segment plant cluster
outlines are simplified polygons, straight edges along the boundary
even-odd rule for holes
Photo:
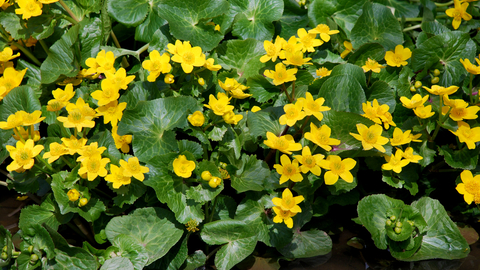
[[[480,212],[469,204],[480,204],[480,178],[477,174],[480,136],[478,84],[480,80],[479,29],[479,6],[471,0],[436,3],[430,0],[414,1],[320,0],[306,1],[284,0],[137,0],[115,1],[85,0],[0,0],[0,154],[8,179],[0,184],[27,196],[35,203],[22,209],[17,236],[22,242],[15,247],[10,231],[0,226],[1,266],[7,269],[65,268],[188,269],[214,264],[217,269],[230,269],[264,248],[277,259],[290,260],[328,254],[333,246],[327,231],[336,231],[345,224],[326,225],[324,221],[333,219],[332,208],[356,206],[358,217],[348,217],[368,230],[377,248],[388,249],[397,260],[414,261],[437,258],[456,259],[468,256],[469,246],[434,193],[448,182],[450,195],[467,203],[452,210],[474,220]],[[76,232],[81,243],[74,245],[62,236],[66,229]]]

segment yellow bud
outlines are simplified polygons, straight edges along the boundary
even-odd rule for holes
[[[171,74],[166,74],[164,78],[164,82],[168,84],[170,84],[174,83],[174,76]]]
[[[78,207],[82,207],[84,206],[88,203],[88,199],[86,198],[81,198],[78,204],[80,206]]]
[[[261,108],[257,106],[253,106],[251,110],[252,112],[256,112],[261,110]]]
[[[220,185],[222,180],[221,179],[221,178],[214,176],[213,175],[209,182],[209,186],[213,188],[219,187],[217,186]]]
[[[203,78],[199,78],[198,81],[198,82],[202,87],[205,83],[205,82]]]
[[[205,118],[202,112],[200,111],[195,111],[194,113],[189,115],[187,118],[187,119],[190,123],[192,125],[197,127],[201,127],[204,123],[205,122]]]
[[[70,189],[67,193],[67,195],[70,201],[74,202],[78,200],[80,196],[80,193],[75,189]]]
[[[422,83],[420,81],[416,81],[415,84],[415,88],[418,88],[422,87]]]
[[[212,177],[211,173],[208,171],[203,171],[201,174],[201,178],[206,181],[209,181]]]
[[[439,77],[434,77],[431,81],[432,84],[437,84],[439,81]]]

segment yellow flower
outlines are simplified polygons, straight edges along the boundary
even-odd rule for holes
[[[237,125],[239,121],[243,119],[243,115],[235,115],[233,111],[230,111],[221,116],[227,124],[232,124]]]
[[[420,138],[422,134],[420,133],[421,134],[417,134],[413,135],[415,134],[410,134],[410,137],[411,141],[416,142],[422,142],[422,140],[418,140],[418,138]]]
[[[28,113],[24,111],[20,111],[21,116],[23,120],[22,123],[23,126],[31,126],[39,123],[47,117],[40,117],[42,113],[40,110],[37,110],[31,113]]]
[[[317,70],[316,71],[316,75],[321,78],[326,77],[330,75],[332,71],[327,69],[328,68],[322,67]]]
[[[118,126],[113,126],[112,129],[112,136],[114,140],[116,148],[121,150],[124,153],[128,153],[130,150],[129,144],[132,142],[132,135],[125,135],[121,136],[117,134]]]
[[[70,201],[74,202],[78,200],[80,196],[80,193],[75,189],[70,189],[67,193],[67,195],[69,199],[69,201]]]
[[[164,78],[164,82],[167,84],[173,84],[175,82],[174,77],[174,75],[170,74],[166,74]],[[147,79],[148,81],[148,78]]]
[[[332,149],[331,145],[338,145],[340,144],[340,140],[332,138],[330,138],[331,132],[331,128],[326,125],[322,125],[319,129],[315,124],[311,123],[310,124],[310,132],[306,132],[304,136],[306,139],[311,141],[324,149],[324,150],[329,151]]]
[[[282,198],[275,197],[272,199],[272,203],[276,206],[281,208],[284,211],[289,211],[293,213],[298,213],[303,212],[298,204],[302,202],[304,199],[303,195],[293,197],[293,195],[291,191],[287,188],[282,192]]]
[[[14,66],[13,62],[0,62],[0,75],[3,74],[5,69],[9,67],[13,68]]]
[[[149,168],[144,166],[141,166],[137,157],[132,157],[127,160],[129,161],[121,160],[120,161],[120,165],[123,169],[123,172],[124,176],[129,177],[133,177],[140,181],[144,181],[144,174],[149,172]]]
[[[128,84],[132,82],[134,80],[135,76],[136,75],[127,76],[124,68],[120,68],[114,73],[107,71],[106,73],[105,71],[106,79],[103,80],[109,80],[110,83],[116,86],[116,88],[122,89],[125,90],[128,88]]]
[[[305,146],[302,150],[302,155],[295,155],[294,158],[303,165],[300,166],[301,171],[305,174],[309,172],[309,171],[313,173],[315,175],[319,176],[321,172],[319,165],[321,161],[324,157],[322,154],[312,155],[309,147]]]
[[[207,58],[205,62],[204,67],[211,71],[217,71],[221,69],[222,68],[221,65],[215,65],[214,63],[214,59],[212,58]]]
[[[326,160],[320,161],[320,166],[328,171],[324,174],[325,185],[333,185],[338,181],[339,177],[348,183],[353,183],[353,176],[350,171],[356,166],[356,161],[351,158],[347,158],[342,160],[339,156],[335,155],[329,155]]]
[[[316,34],[308,33],[307,32],[304,28],[301,28],[297,30],[297,34],[299,38],[299,40],[302,45],[302,52],[308,51],[309,52],[314,52],[315,50],[314,46],[315,47],[321,46],[324,42],[320,39],[316,39]]]
[[[94,181],[97,176],[104,177],[106,176],[108,172],[107,171],[105,167],[110,161],[110,159],[108,158],[102,158],[98,156],[93,156],[95,157],[88,158],[82,161],[81,164],[82,165],[78,171],[78,174],[82,174],[87,173],[87,177],[88,181]]]
[[[296,215],[296,213],[293,213],[289,211],[284,211],[279,207],[274,207],[272,208],[276,215],[273,219],[274,222],[276,223],[280,223],[284,222],[288,228],[293,228],[293,221],[292,217]]]
[[[60,1],[58,0],[38,0],[40,3],[45,4],[49,4],[54,3]]]
[[[382,114],[387,111],[389,110],[389,106],[385,104],[384,104],[380,106],[376,98],[372,101],[374,102],[366,101],[366,103],[362,103],[362,109],[365,113],[361,115],[373,121],[377,124],[381,124],[383,122],[381,121],[379,113]]]
[[[317,28],[311,29],[307,32],[309,33],[316,34],[320,34],[320,38],[324,41],[326,42],[330,41],[330,35],[336,34],[340,32],[337,30],[330,30],[329,26],[325,24],[319,24],[315,27]]]
[[[231,98],[228,98],[226,94],[222,93],[218,93],[216,99],[211,93],[209,97],[209,101],[208,105],[203,105],[206,107],[213,110],[214,114],[221,116],[222,116],[226,113],[233,110],[234,106],[230,105],[228,105]]]
[[[362,65],[364,72],[367,72],[371,70],[371,71],[376,73],[380,73],[381,69],[386,67],[381,65],[378,62],[369,58],[368,58],[363,67]]]
[[[63,144],[69,152],[70,155],[73,155],[79,151],[82,147],[86,145],[87,141],[87,139],[85,138],[78,139],[72,135],[71,134],[70,138],[61,138]]]
[[[229,92],[232,96],[233,98],[240,99],[244,99],[248,97],[252,96],[252,94],[247,94],[243,92],[244,91],[239,88],[235,89]],[[247,88],[248,87],[244,88],[247,89]]]
[[[218,24],[216,25],[215,25],[214,29],[215,31],[219,31],[220,33],[221,29],[221,28],[219,24]]]
[[[115,59],[114,53],[110,51],[106,52],[105,50],[100,50],[102,51],[98,52],[96,58],[88,58],[85,63],[89,68],[86,72],[87,74],[104,73],[106,72],[115,73],[116,71],[114,67]]]
[[[289,38],[288,42],[282,42],[282,51],[280,51],[279,57],[280,59],[284,59],[286,58],[286,54],[287,52],[292,53],[296,51],[302,50],[303,45],[300,42],[299,44],[299,39],[298,39],[294,36],[293,36]]]
[[[28,69],[25,69],[21,71],[16,71],[13,67],[9,67],[5,69],[2,77],[0,77],[0,87],[5,87],[5,92],[2,96],[4,97],[7,94],[14,88],[20,85],[27,70]]]
[[[410,143],[411,141],[411,132],[412,131],[408,130],[404,132],[399,128],[395,128],[394,132],[393,133],[393,138],[390,139],[391,145],[393,146],[397,146]]]
[[[182,44],[176,44],[176,54],[173,55],[171,59],[173,61],[181,64],[182,68],[185,73],[191,73],[194,67],[200,67],[204,65],[206,60],[201,48],[199,46],[191,47],[190,42],[187,41]]]
[[[228,76],[225,80],[225,83],[224,83],[220,80],[218,80],[218,82],[221,88],[225,90],[227,92],[231,92],[235,90],[238,90],[243,91],[249,88],[250,87],[247,87],[238,82],[235,78],[228,78]]]
[[[363,124],[357,124],[356,126],[359,133],[360,134],[348,133],[356,139],[362,142],[363,150],[369,150],[375,148],[381,152],[386,152],[385,148],[382,146],[390,141],[386,138],[381,136],[383,129],[380,125],[375,124],[369,127],[368,127]]]
[[[392,156],[385,156],[385,160],[388,162],[382,165],[382,170],[392,170],[397,173],[401,172],[403,167],[404,167],[410,163],[410,161],[405,159],[402,159],[404,154],[402,150],[401,149],[397,149],[396,153],[391,155]]]
[[[458,86],[451,86],[446,88],[441,86],[436,85],[432,85],[431,89],[427,87],[423,86],[424,90],[425,89],[432,94],[437,95],[450,95],[456,92],[459,88]]]
[[[279,122],[282,126],[283,125],[293,126],[298,121],[302,120],[306,115],[304,111],[302,111],[303,106],[303,102],[299,101],[294,104],[288,104],[283,107],[285,114],[281,116],[280,115]]]
[[[37,130],[33,130],[30,128],[25,129],[21,126],[20,126],[16,128],[15,127],[14,132],[16,134],[12,135],[15,140],[21,140],[20,138],[24,139],[22,140],[33,139],[35,143],[36,142],[39,140],[40,140],[40,132]]]
[[[102,80],[101,85],[102,90],[97,90],[91,93],[91,97],[97,100],[98,100],[98,106],[102,106],[106,105],[111,102],[116,101],[120,97],[119,90],[119,89],[116,84],[114,84],[109,80],[104,79],[106,80]]]
[[[67,117],[59,116],[57,118],[58,121],[63,123],[64,127],[69,128],[76,128],[78,132],[81,132],[82,128],[86,127],[87,128],[92,128],[95,126],[95,122],[93,121],[91,116],[87,116],[83,115],[81,111],[79,109],[75,108],[71,110],[68,110],[68,105],[67,107],[68,115]]]
[[[412,54],[411,50],[408,48],[404,48],[403,45],[397,45],[394,52],[392,51],[387,51],[385,57],[384,57],[387,63],[387,65],[391,66],[396,67],[404,66],[408,64],[407,59],[411,58]]]
[[[256,112],[260,111],[261,109],[261,108],[257,106],[253,106],[251,110],[251,111],[255,113]]]
[[[303,180],[303,176],[301,175],[301,171],[298,164],[298,160],[294,159],[293,163],[287,155],[283,154],[280,158],[281,164],[275,164],[274,167],[276,169],[277,173],[281,175],[279,184],[282,184],[289,180],[291,180],[294,182],[299,182]]]
[[[65,146],[56,142],[54,142],[49,145],[50,149],[50,151],[43,154],[43,158],[46,159],[48,159],[48,163],[51,163],[58,159],[61,156],[69,153],[69,150],[65,148]]]
[[[45,147],[41,145],[34,146],[34,142],[32,139],[28,139],[25,143],[18,141],[16,143],[16,147],[9,145],[6,146],[7,151],[10,153],[10,157],[14,160],[5,168],[9,171],[15,171],[19,169],[23,170],[27,170],[33,167],[34,163],[34,159]]]
[[[21,15],[22,15],[22,19],[27,20],[32,17],[40,16],[42,13],[42,7],[43,7],[42,3],[38,2],[35,0],[16,0],[17,5],[18,4],[19,8],[15,9],[15,13]]]
[[[191,219],[185,224],[187,231],[194,233],[195,232],[200,230],[197,228],[198,224],[199,223],[195,220]]]
[[[200,127],[204,124],[205,120],[205,118],[202,112],[200,111],[195,111],[194,113],[189,115],[187,118],[189,122],[192,126]]]
[[[296,80],[295,74],[297,73],[298,69],[296,68],[291,69],[287,70],[286,67],[281,63],[279,63],[275,65],[275,71],[269,70],[265,70],[264,73],[265,76],[271,79],[273,79],[273,84],[275,85],[279,85],[288,82]]]
[[[188,178],[192,175],[192,171],[194,170],[196,166],[194,161],[187,160],[187,158],[183,155],[179,155],[173,162],[173,168],[176,175],[184,178]]]
[[[461,99],[455,99],[450,102],[449,106],[446,106],[442,107],[442,114],[445,115],[450,109],[450,113],[449,116],[452,120],[457,121],[461,121],[465,119],[474,119],[478,118],[477,112],[480,110],[480,106],[472,106],[468,107],[468,103]],[[444,95],[444,100],[449,98],[447,95]],[[447,104],[447,102],[444,103]]]
[[[110,165],[110,169],[111,173],[105,176],[105,180],[112,183],[113,188],[116,189],[120,188],[120,186],[125,185],[127,185],[131,183],[131,177],[129,177],[125,176],[124,169],[123,167],[119,167],[115,165],[111,164],[113,165]]]
[[[126,101],[119,104],[117,100],[115,100],[107,104],[96,109],[99,115],[104,117],[104,124],[106,124],[110,122],[112,126],[116,126],[118,122],[122,119],[124,109],[125,109],[127,105]]]
[[[463,65],[467,72],[468,72],[474,75],[479,75],[480,73],[480,66],[477,66],[471,63],[469,59],[460,59],[460,61]],[[478,63],[478,59],[476,59],[477,61]]]
[[[469,3],[465,2],[463,2],[463,3],[458,0],[454,0],[454,8],[447,9],[445,12],[447,16],[452,17],[453,17],[452,25],[454,29],[458,29],[461,23],[462,18],[463,19],[467,21],[471,20],[472,16],[466,12],[467,6],[468,8]]]
[[[423,106],[424,103],[428,100],[429,96],[430,95],[427,95],[423,97],[419,94],[415,94],[411,99],[407,99],[409,98],[403,96],[401,97],[400,98],[400,102],[401,100],[403,106],[409,109],[413,109],[417,107]]]
[[[63,90],[59,88],[56,88],[58,89],[52,91],[52,96],[53,94],[54,99],[64,103],[68,103],[70,100],[70,99],[74,97],[75,93],[75,91],[73,91],[73,85],[71,84],[67,84]]]
[[[467,144],[468,149],[473,149],[477,148],[475,143],[480,141],[480,127],[470,128],[470,125],[462,121],[458,121],[460,122],[457,122],[459,128],[455,131],[450,131],[458,137],[459,141],[463,143],[463,142]]]
[[[420,162],[418,161],[423,159],[423,157],[419,155],[414,155],[412,147],[408,147],[403,154],[403,158],[408,161],[412,163],[417,163]]]
[[[20,53],[13,55],[13,50],[9,47],[5,47],[0,53],[0,62],[6,62],[15,58],[19,57],[20,55]]]
[[[349,53],[353,51],[353,47],[351,43],[347,41],[344,41],[343,44],[345,48],[345,49],[342,53],[341,51],[341,55],[340,55],[342,59],[346,57]]]
[[[480,203],[479,201],[480,191],[480,175],[476,175],[475,178],[472,174],[470,170],[464,170],[460,175],[462,182],[457,185],[456,190],[462,195],[464,195],[464,199],[467,204],[471,204],[474,200],[476,204]]]
[[[150,82],[154,82],[161,73],[168,73],[171,71],[172,67],[170,63],[170,57],[168,53],[163,53],[160,57],[160,53],[156,50],[152,50],[149,54],[150,59],[142,62],[142,67],[147,70],[149,71],[149,75],[146,79]],[[173,75],[169,74],[172,76],[172,81],[173,79]]]
[[[306,65],[312,65],[314,64],[307,62],[309,61],[313,58],[303,58],[303,54],[302,51],[299,50],[292,53],[288,52],[285,54],[286,58],[287,59],[283,61],[284,64],[289,65],[301,66],[305,64]]]
[[[283,46],[286,41],[282,38],[283,37],[277,36],[274,43],[270,41],[266,40],[264,42],[264,48],[267,54],[262,56],[260,59],[261,62],[264,63],[270,60],[273,62],[275,62],[279,56]]]
[[[419,106],[413,109],[415,114],[420,118],[423,119],[429,118],[435,114],[436,113],[431,111],[432,107],[431,105],[424,106],[422,105],[423,106]]]
[[[98,142],[94,142],[90,144],[82,147],[83,148],[78,149],[77,152],[80,156],[78,157],[76,161],[81,162],[85,161],[87,159],[96,157],[101,158],[101,154],[106,150],[106,147],[98,147]]]
[[[292,151],[297,151],[302,149],[302,147],[300,143],[295,143],[293,136],[287,134],[287,135],[282,136],[278,137],[274,134],[272,132],[268,132],[266,133],[267,139],[263,143],[272,149],[276,149],[286,154],[292,154]]]
[[[221,178],[216,176],[212,176],[212,177],[209,181],[209,183],[208,183],[211,188],[215,188],[219,186],[222,182],[222,179]]]
[[[82,207],[86,205],[87,203],[88,205],[88,199],[86,198],[81,198],[78,204],[79,207]]]
[[[17,127],[20,127],[23,123],[23,119],[24,111],[17,111],[16,113],[9,115],[6,122],[4,121],[0,122],[0,128],[4,130],[13,129]]]
[[[321,106],[325,103],[325,99],[321,97],[314,100],[312,95],[310,92],[306,92],[306,97],[304,98],[298,98],[298,102],[302,102],[303,104],[303,110],[307,116],[314,115],[320,122],[323,118],[323,114],[321,112],[325,111],[329,111],[331,108],[327,106]]]

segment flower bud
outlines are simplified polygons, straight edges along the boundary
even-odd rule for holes
[[[82,207],[84,206],[88,203],[88,199],[86,198],[81,198],[78,204],[80,206],[78,207]]]
[[[38,255],[37,256],[34,252],[32,255],[31,253],[30,260],[30,264],[32,264],[32,265],[36,263],[37,262],[39,258]]]
[[[392,224],[392,221],[389,219],[386,220],[386,225],[389,226],[393,225]]]
[[[174,83],[174,76],[171,74],[166,74],[164,78],[164,82],[167,84],[171,84]]]
[[[195,111],[194,113],[189,115],[187,118],[191,125],[193,126],[200,127],[204,124],[205,120],[205,118],[202,112],[200,111]]]
[[[396,227],[401,228],[403,225],[400,221],[396,223]]]
[[[418,88],[422,87],[422,85],[421,81],[416,81],[414,85],[416,87],[414,88]]]
[[[440,75],[440,71],[437,69],[436,68],[433,72],[434,76],[439,76]]]
[[[396,220],[396,216],[392,215],[390,218],[391,221],[395,221]]]
[[[199,85],[203,86],[205,83],[204,79],[203,78],[199,78],[198,81]]]
[[[210,181],[212,177],[211,173],[208,171],[203,171],[201,174],[201,178],[206,181]]]
[[[402,229],[398,227],[395,227],[394,231],[396,232],[394,233],[400,234],[402,231]]]
[[[437,84],[439,81],[439,77],[434,77],[431,81],[432,84]]]
[[[74,202],[78,200],[80,196],[80,193],[75,189],[70,189],[67,193],[67,195],[70,201]]]
[[[7,260],[8,258],[8,254],[6,252],[2,252],[1,255],[0,259],[1,258],[3,260]]]
[[[219,187],[217,186],[220,185],[222,180],[221,179],[221,178],[214,176],[212,176],[211,180],[209,182],[209,186],[213,188]]]
[[[415,86],[411,86],[410,89],[411,92],[415,92],[416,90]]]
[[[34,249],[35,248],[31,245],[30,245],[27,250],[29,253],[32,253]]]

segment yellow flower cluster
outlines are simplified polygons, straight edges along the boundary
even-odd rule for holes
[[[293,221],[292,217],[298,213],[302,212],[301,208],[297,205],[305,199],[302,195],[293,197],[292,193],[287,187],[282,194],[282,198],[275,197],[271,200],[274,205],[273,210],[276,215],[273,220],[276,223],[285,223],[289,229],[293,227]]]
[[[8,66],[9,65],[10,64],[4,64],[9,67],[7,67],[4,69],[2,78],[1,76],[0,79],[0,100],[4,100],[3,99],[11,90],[20,85],[27,70],[27,69],[20,71],[15,70],[12,63],[12,66]]]
[[[466,203],[470,204],[475,201],[475,204],[480,204],[480,175],[473,176],[472,172],[468,170],[464,170],[460,175],[462,182],[457,185],[456,190],[462,195],[464,195],[464,199]]]
[[[232,97],[229,98],[225,93],[217,93],[217,99],[214,95],[210,94],[209,99],[209,103],[204,105],[206,107],[212,110],[216,116],[217,115],[222,116],[223,120],[228,124],[232,124],[236,125],[242,118],[243,120],[243,115],[237,115],[233,112],[234,106],[228,104]]]

